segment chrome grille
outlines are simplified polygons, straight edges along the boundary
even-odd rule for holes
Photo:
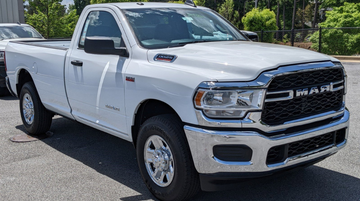
[[[343,74],[343,70],[340,68],[336,68],[332,69],[318,70],[302,72],[293,74],[277,76],[271,83],[268,88],[268,91],[276,91],[292,89],[303,87],[316,85],[320,85],[326,83],[342,81],[344,76]]]
[[[268,88],[267,97],[268,100],[276,100],[278,101],[265,101],[264,108],[262,114],[262,121],[269,125],[278,125],[286,122],[335,110],[339,110],[343,105],[343,97],[344,93],[343,84],[344,84],[343,80],[344,76],[342,68],[333,68],[335,69],[316,70],[278,76],[273,79]],[[310,87],[319,86],[330,83],[341,83],[334,85],[341,90],[333,91],[328,91],[321,93],[316,93],[308,95],[288,98],[288,94],[299,89]],[[276,94],[277,92],[285,91],[285,96],[282,101],[276,99],[281,99],[282,94]]]

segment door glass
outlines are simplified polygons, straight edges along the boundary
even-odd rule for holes
[[[86,37],[106,37],[111,38],[114,42],[115,47],[123,47],[125,46],[122,40],[120,30],[113,16],[109,13],[105,11],[94,11],[90,12],[86,20],[81,36],[79,43],[79,47],[82,48],[84,47]]]

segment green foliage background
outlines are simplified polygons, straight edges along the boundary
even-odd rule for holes
[[[269,9],[260,10],[256,8],[253,9],[253,10],[249,12],[242,18],[242,22],[244,25],[244,29],[249,31],[253,31],[264,30],[264,31],[271,30],[277,30],[278,28],[276,25],[276,16],[274,12],[269,10]],[[272,42],[274,38],[274,33],[264,33],[263,40],[262,42]]]
[[[238,28],[251,31],[272,30],[277,30],[281,29],[288,30],[292,28],[292,21],[294,2],[296,6],[294,24],[296,29],[303,28],[309,28],[305,22],[312,22],[315,16],[321,27],[360,27],[360,0],[318,0],[320,9],[334,8],[321,17],[318,11],[314,17],[315,4],[315,0],[311,1],[307,0],[258,0],[258,8],[255,9],[255,4],[253,0],[194,0],[196,5],[208,7],[218,12]],[[63,5],[61,5],[62,0],[24,0],[25,14],[26,22],[34,27],[46,38],[70,38],[76,25],[78,18],[85,6],[92,4],[118,2],[138,2],[138,0],[74,0],[74,5],[70,5],[68,9]],[[360,42],[360,30],[328,30],[324,29],[322,37],[322,52],[329,54],[347,54],[345,55],[359,54]],[[310,39],[313,44],[312,48],[317,50],[319,41],[318,32],[315,32]],[[263,42],[273,42],[274,33],[264,33]],[[145,0],[142,2],[162,2],[183,3],[185,0],[172,1],[166,0]],[[281,38],[284,42],[287,38]]]
[[[72,19],[75,23],[86,5],[102,3],[123,2],[138,2],[138,0],[74,0],[74,5],[70,5],[70,9],[66,10],[66,8],[61,4],[62,0],[23,0],[29,3],[27,6],[25,3],[26,17],[27,23],[31,24],[43,34],[46,38],[59,37],[67,37],[71,36],[69,33],[71,28],[75,28],[72,23],[65,28],[65,31],[59,30],[64,28],[64,21],[70,22]],[[252,0],[194,0],[195,4],[199,6],[205,6],[217,11],[233,24],[240,29],[245,29],[241,19],[248,11],[252,11],[255,5]],[[275,11],[277,7],[277,2],[280,2],[279,6],[291,7],[293,0],[258,0],[258,7],[261,11],[266,8],[270,10]],[[291,16],[292,12],[291,9],[286,9],[284,13],[278,13],[285,16],[287,20],[284,22],[280,21],[288,30],[291,25]],[[164,2],[183,3],[185,0],[172,1],[166,0],[145,0],[142,2]],[[51,17],[46,13],[57,13],[55,17]],[[322,0],[331,2],[328,4],[333,4],[332,1],[344,1],[342,0]],[[257,30],[253,28],[249,29],[250,30],[260,31],[261,29]],[[76,17],[73,13],[73,10],[76,10]],[[50,5],[48,9],[44,9],[48,5]],[[299,20],[296,21],[299,25]]]
[[[76,10],[69,10],[67,13],[65,6],[60,4],[62,0],[29,0],[29,9],[25,13],[26,24],[29,24],[39,31],[45,38],[70,38],[75,27],[78,19],[78,15],[76,15]]]
[[[351,29],[322,29],[322,46],[321,52],[326,54],[341,55],[351,55],[360,53],[360,33],[358,29],[353,30]],[[327,11],[327,20],[319,25],[323,28],[344,27],[360,27],[360,3],[344,3],[344,6],[337,7],[332,11]],[[319,32],[315,32],[310,39],[313,44],[312,47],[317,50],[319,49],[318,42],[319,44]]]
[[[234,4],[233,0],[226,0],[219,8],[219,14],[220,14],[227,19],[234,25],[237,27],[241,27],[240,26],[241,21],[239,21],[239,12],[235,10],[234,9]]]
[[[76,9],[76,15],[80,16],[78,15],[80,15],[82,11],[85,7],[86,6],[90,4],[90,0],[74,0],[74,6],[73,4],[74,8],[73,6],[72,9]]]

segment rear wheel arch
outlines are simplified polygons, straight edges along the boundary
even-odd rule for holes
[[[17,95],[20,96],[20,93],[22,88],[24,84],[28,82],[33,82],[34,84],[34,82],[29,72],[25,69],[21,69],[18,74],[17,78],[16,89]]]

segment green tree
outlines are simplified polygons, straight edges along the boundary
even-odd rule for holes
[[[63,33],[61,37],[66,38],[71,38],[74,30],[76,26],[77,22],[79,18],[79,15],[75,14],[77,13],[77,10],[76,9],[72,9],[74,10],[70,10],[61,20],[63,25]]]
[[[181,1],[168,1],[168,3],[175,3],[180,4],[184,4],[184,2],[180,0]],[[150,2],[151,2],[151,1],[150,0]]]
[[[343,6],[345,2],[350,3],[359,3],[359,0],[323,0],[319,2],[322,2],[320,8],[332,8],[336,7]]]
[[[269,10],[270,9],[265,9],[260,11],[258,8],[254,8],[253,10],[249,12],[242,18],[242,22],[244,26],[244,29],[250,31],[256,31],[265,30],[263,31],[272,30],[278,30],[278,28],[276,25],[276,19],[275,14],[274,12]],[[263,42],[272,42],[274,38],[274,33],[264,33],[263,40]]]
[[[38,0],[24,0],[24,8],[26,13],[29,14],[34,14],[35,7],[33,5],[38,3],[40,1]],[[27,5],[26,3],[27,1]]]
[[[200,6],[206,6],[205,3],[206,5],[206,0],[194,0],[195,5]]]
[[[91,0],[90,3],[93,4],[107,3],[111,3],[124,2],[140,2],[137,0]],[[147,2],[147,0],[143,0],[142,2]]]
[[[29,1],[29,6],[33,12],[31,13],[29,12],[25,14],[26,16],[27,23],[31,25],[39,31],[45,38],[58,37],[62,37],[63,33],[63,29],[62,18],[65,13],[65,6],[61,5],[61,0],[37,0],[35,1]]]
[[[80,15],[82,11],[85,7],[86,6],[90,4],[90,0],[74,0],[74,5],[76,10],[76,14],[79,15]]]
[[[237,27],[241,27],[240,26],[239,14],[238,11],[234,10],[234,4],[233,0],[227,0],[220,6],[219,10],[219,14],[220,14],[227,19],[234,25]]]
[[[342,55],[351,55],[360,53],[360,34],[358,30],[344,29],[322,29],[322,47],[321,51],[326,54]],[[344,6],[337,7],[333,10],[326,13],[327,20],[319,25],[323,28],[344,27],[360,27],[360,3],[344,3]],[[318,50],[319,36],[319,32],[315,32],[310,39],[313,44],[311,48]]]
[[[315,5],[313,4],[307,4],[309,5],[305,6],[305,9],[298,9],[296,15],[297,22],[300,22],[295,25],[296,28],[310,28],[302,23],[306,22],[309,22],[313,20],[314,8]],[[300,18],[300,21],[299,20]]]

